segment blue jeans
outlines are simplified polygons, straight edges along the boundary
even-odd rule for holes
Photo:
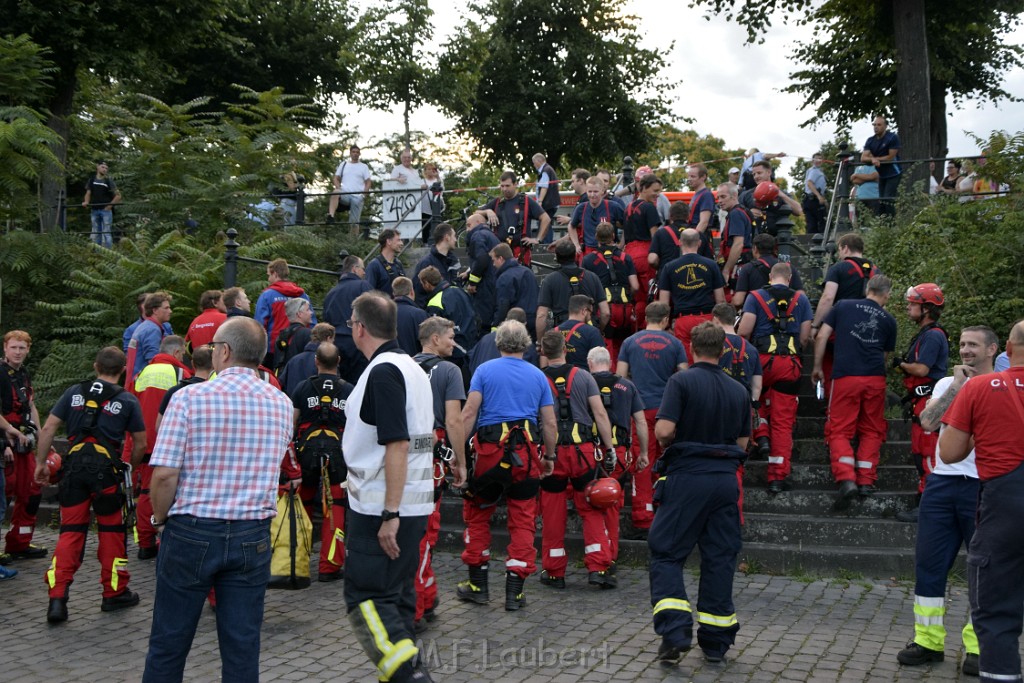
[[[91,212],[91,239],[97,244],[106,248],[112,248],[112,210],[94,209]]]
[[[232,521],[205,519],[185,515],[170,517],[162,536],[157,565],[157,581],[150,640],[143,679],[144,683],[180,682],[204,602],[211,588],[215,588],[217,604],[217,630],[222,663],[222,681],[226,683],[259,681],[260,633],[264,611],[264,599],[270,572],[271,553],[270,520]]]

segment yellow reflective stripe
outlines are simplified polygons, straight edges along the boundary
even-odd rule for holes
[[[914,612],[916,616],[928,617],[943,616],[945,612],[945,607],[927,607],[916,604],[914,606]]]
[[[979,645],[977,636],[974,630],[972,621],[970,619],[962,630],[962,638],[965,649],[966,652],[970,654],[979,654]]]
[[[329,552],[327,558],[329,562],[338,565],[339,563],[335,561],[336,549],[344,543],[344,532],[341,528],[335,530],[331,543]]]
[[[45,573],[46,579],[48,584],[51,589],[55,587],[56,579],[56,566],[57,558],[55,553],[52,559],[51,565],[49,570]]]
[[[672,598],[664,598],[656,603],[653,609],[653,614],[657,614],[662,611],[667,610],[672,610],[692,612],[691,605],[687,600]]]
[[[132,527],[133,533],[133,538],[136,545],[140,544],[139,543],[139,538],[137,525]]]
[[[410,639],[404,639],[393,645],[389,639],[387,631],[380,617],[372,600],[368,600],[359,604],[359,608],[366,624],[369,629],[378,650],[383,656],[376,666],[380,672],[382,681],[388,681],[400,665],[414,656],[419,652]]]
[[[126,558],[114,558],[111,565],[111,589],[117,592],[119,585],[119,570],[126,568],[128,562]]]
[[[734,626],[738,623],[736,617],[735,613],[730,615],[725,616],[709,614],[709,613],[698,612],[698,622],[700,623],[724,627]]]
[[[432,297],[428,300],[427,307],[435,307],[439,308],[443,310],[443,306],[442,297],[444,290],[440,290]]]
[[[473,284],[479,283],[481,280],[481,276],[470,274],[469,277],[469,282]]]

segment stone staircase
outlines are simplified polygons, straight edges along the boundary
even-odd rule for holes
[[[895,577],[912,578],[917,525],[896,521],[895,514],[916,505],[917,473],[909,458],[909,424],[901,420],[889,420],[888,439],[881,452],[876,494],[867,498],[857,498],[849,509],[841,513],[832,510],[837,490],[830,469],[828,450],[823,441],[824,415],[823,404],[815,398],[809,375],[813,358],[805,355],[792,462],[791,490],[774,496],[766,491],[766,461],[750,459],[745,466],[743,547],[741,559],[751,571],[796,575]],[[461,500],[446,497],[442,504],[441,548],[458,552],[462,547]],[[502,559],[508,538],[505,528],[505,507],[498,505],[492,522],[492,554]],[[579,518],[571,509],[565,545],[574,561],[580,561],[584,550]],[[623,540],[620,545],[620,562],[645,566],[648,558],[646,542]],[[809,272],[813,263],[802,264],[799,255],[792,258],[811,290]],[[622,529],[630,529],[629,491],[622,515]],[[534,260],[553,264],[551,255],[535,253]],[[802,235],[793,239],[808,247],[809,243]],[[535,266],[539,279],[549,271]],[[539,530],[536,545],[540,548]]]

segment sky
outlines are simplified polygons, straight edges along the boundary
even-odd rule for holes
[[[808,39],[811,31],[774,21],[761,45],[746,45],[746,29],[718,17],[706,22],[703,11],[687,7],[682,0],[666,3],[631,0],[628,11],[638,17],[643,47],[663,51],[675,40],[674,49],[665,57],[674,80],[683,80],[675,95],[688,94],[684,104],[680,97],[680,114],[694,119],[694,123],[677,125],[725,139],[726,148],[757,148],[764,152],[786,152],[781,169],[786,176],[797,157],[808,157],[833,136],[834,126],[827,122],[817,128],[799,128],[814,109],[800,110],[804,102],[802,96],[779,92],[799,65],[790,59],[793,41]],[[985,138],[994,130],[1018,131],[1024,118],[1024,103],[968,103],[958,111],[949,100],[948,145],[951,156],[969,156],[979,153],[968,132]],[[345,104],[340,110],[349,125],[357,129],[363,141],[402,131],[402,118],[399,112],[389,114]],[[463,3],[430,1],[436,34],[434,44],[444,43],[451,27],[460,24]],[[431,108],[420,108],[411,118],[412,128],[429,133],[443,133],[453,123]],[[1004,89],[1017,96],[1024,96],[1024,69],[1015,69],[1005,75]],[[859,147],[873,133],[870,118],[852,125],[852,138]],[[1024,29],[1018,29],[1008,40],[1024,44]]]

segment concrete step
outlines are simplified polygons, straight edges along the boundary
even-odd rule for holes
[[[745,513],[744,542],[775,544],[797,547],[830,545],[849,547],[865,546],[905,550],[914,548],[916,543],[917,525],[892,519],[863,519],[839,517],[820,517],[812,516],[797,518],[787,515],[759,513]]]
[[[834,511],[833,506],[836,500],[836,491],[796,489],[777,494],[769,494],[765,488],[747,488],[744,492],[744,508],[745,512],[789,515],[795,517],[813,516],[870,518],[874,519],[891,518],[899,511],[911,509],[916,503],[916,492],[880,492],[865,498],[855,497],[849,509],[843,512]]]
[[[824,433],[825,418],[821,416],[798,416],[796,422],[795,435],[797,439],[808,438],[822,440]],[[887,439],[891,441],[910,441],[910,422],[899,419],[888,419]]]
[[[821,438],[803,438],[794,440],[793,457],[793,463],[827,465],[831,462],[828,448]],[[910,455],[910,441],[889,441],[882,445],[880,453],[880,466],[902,466],[911,464]],[[748,463],[755,463],[759,460],[748,460]]]
[[[792,465],[790,481],[794,489],[803,489],[833,491],[836,487],[830,467],[826,464],[804,464],[803,459],[797,458]],[[916,468],[910,465],[891,465],[879,467],[876,486],[882,491],[915,491],[918,483],[918,474]],[[744,486],[751,488],[765,487],[767,483],[767,463],[763,461],[748,461],[745,467]]]

